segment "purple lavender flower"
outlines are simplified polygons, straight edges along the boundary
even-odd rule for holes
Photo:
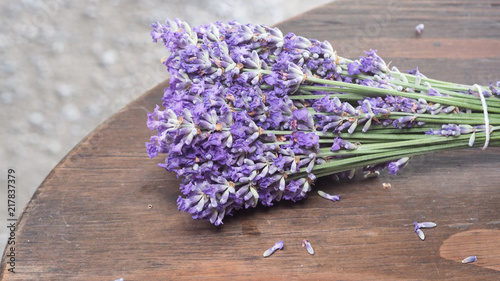
[[[319,137],[316,133],[312,132],[308,133],[309,132],[297,131],[296,132],[292,132],[294,133],[288,137],[290,139],[291,143],[290,148],[294,149],[294,151],[300,152],[304,151],[302,149],[315,151],[315,150],[319,149]]]
[[[317,119],[316,125],[315,125],[319,131],[320,130],[325,133],[329,131],[332,131],[337,132],[338,130],[338,126],[342,124],[346,119],[345,117],[342,117],[334,115],[327,115],[317,114],[313,116],[316,121]]]
[[[301,68],[297,65],[285,59],[281,59],[284,61],[278,61],[272,66],[273,73],[264,77],[265,82],[270,85],[275,86],[275,91],[283,95],[288,94],[293,94],[304,80],[305,76]]]
[[[352,62],[347,64],[348,70],[349,75],[360,74],[360,69],[361,65],[356,61]]]
[[[291,180],[288,186],[286,186],[283,192],[283,196],[282,198],[286,200],[290,200],[294,202],[302,200],[306,198],[307,194],[311,189],[311,177],[315,177],[310,174],[307,178],[301,178],[297,180]]]
[[[333,142],[332,146],[331,147],[331,151],[337,151],[341,149],[342,147],[342,139],[340,137],[336,137]]]
[[[497,87],[493,86],[493,82],[490,82],[489,87],[492,93],[497,95],[500,96],[500,81],[498,81],[496,82],[496,86]]]
[[[314,122],[312,116],[307,110],[308,109],[305,108],[301,109],[295,109],[292,113],[292,117],[290,120],[291,127],[295,129],[296,130],[313,131],[314,129]]]
[[[359,61],[361,65],[361,70],[366,73],[373,73],[375,74],[388,71],[387,70],[386,64],[383,60],[383,59],[376,54],[377,50],[374,50],[370,49],[370,51],[366,52],[365,50],[366,57],[360,57]]]
[[[161,39],[166,47],[172,52],[175,52],[181,50],[187,46],[191,44],[196,44],[197,40],[197,36],[196,33],[192,33],[191,29],[187,23],[182,21],[178,19],[168,20],[164,26],[158,22],[152,24],[153,30],[150,32],[154,42],[156,42]]]
[[[352,150],[357,149],[357,145],[347,141],[345,141],[340,137],[336,137],[333,141],[333,143],[330,149],[332,152],[340,150],[342,148],[344,148],[348,150]]]
[[[426,76],[421,73],[418,69],[418,67],[417,67],[414,69],[406,72],[409,74],[415,75],[417,77],[426,78]]]
[[[235,21],[228,23],[233,26],[233,30],[236,31],[231,34],[231,35],[227,40],[228,44],[235,45],[239,45],[243,43],[247,43],[253,39],[254,37],[254,33],[250,27],[250,26],[240,24]]]
[[[429,88],[428,94],[426,95],[433,96],[446,96],[444,95],[443,95],[436,90],[432,88]]]
[[[157,156],[159,151],[158,146],[157,147],[156,142],[146,142],[145,144],[147,149],[148,155],[151,157],[149,158],[153,158]]]
[[[408,162],[409,161],[409,157],[404,157],[394,162],[390,162],[388,166],[389,172],[391,174],[392,174],[396,175],[398,171],[404,167]]]
[[[412,116],[404,116],[400,118],[395,120],[392,122],[392,126],[393,126],[396,128],[412,127],[415,126],[417,117],[416,115]]]
[[[431,135],[452,136],[459,136],[463,134],[467,134],[471,133],[476,129],[470,125],[465,125],[459,124],[461,125],[453,124],[443,124],[440,130],[431,129],[424,134]]]
[[[298,49],[305,49],[311,46],[312,44],[310,40],[301,36],[297,36],[292,33],[288,33],[284,38],[284,48],[289,50]]]

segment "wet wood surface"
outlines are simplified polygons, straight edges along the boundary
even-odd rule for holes
[[[2,280],[114,280],[122,277],[127,280],[385,280],[500,280],[500,148],[473,149],[433,154],[415,158],[395,177],[384,172],[379,178],[336,182],[326,179],[319,179],[315,188],[342,196],[339,202],[326,201],[313,192],[301,203],[280,202],[271,208],[262,207],[238,212],[220,227],[191,219],[189,215],[177,211],[176,200],[180,194],[176,177],[157,166],[159,158],[149,159],[144,146],[151,133],[146,126],[146,116],[161,99],[166,82],[152,89],[101,125],[70,152],[50,174],[38,189],[17,223],[15,274],[7,271],[9,258],[4,255],[2,263]],[[426,76],[454,82],[488,84],[490,80],[500,79],[500,3],[491,1],[356,1],[340,0],[278,24],[283,31],[331,42],[341,56],[359,58],[363,50],[378,49],[380,56],[401,70],[413,69],[416,65]],[[420,241],[413,229],[413,221],[432,221],[438,223],[436,228],[424,230],[427,239]],[[285,247],[268,258],[262,258],[263,252],[280,240],[284,241]],[[309,239],[316,252],[310,256],[301,245],[302,239]],[[479,261],[462,265],[462,259],[475,254]],[[425,23],[424,33],[416,36],[415,25]],[[391,183],[391,188],[384,188],[382,183]]]

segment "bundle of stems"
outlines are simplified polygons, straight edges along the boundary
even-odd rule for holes
[[[145,144],[151,158],[163,153],[167,158],[159,166],[176,173],[181,180],[180,190],[183,194],[177,201],[180,210],[190,213],[194,219],[205,219],[216,225],[221,224],[224,217],[239,209],[254,207],[259,203],[270,207],[275,201],[286,200],[298,201],[306,197],[316,179],[323,176],[352,177],[354,171],[361,169],[367,177],[377,175],[385,168],[395,175],[412,156],[475,146],[487,147],[500,145],[500,83],[486,85],[465,85],[430,79],[415,69],[406,73],[401,72],[395,67],[389,69],[384,60],[372,49],[355,61],[340,57],[329,43],[303,37],[290,33],[284,36],[279,29],[262,25],[216,22],[191,29],[185,21],[168,19],[165,24],[153,23],[151,35],[154,41],[162,41],[171,55],[162,59],[170,75],[170,85],[165,90],[162,110],[158,104],[153,112],[148,114],[147,127],[158,132]]]

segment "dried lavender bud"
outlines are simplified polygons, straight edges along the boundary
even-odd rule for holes
[[[414,230],[417,234],[421,240],[425,240],[425,235],[421,229],[422,228],[434,228],[436,225],[436,223],[432,222],[425,222],[419,223],[415,221],[414,224]]]
[[[464,264],[473,262],[477,261],[477,257],[475,256],[470,256],[468,257],[463,260],[462,259],[462,263],[464,263]]]
[[[320,190],[317,191],[317,192],[320,197],[321,195],[321,197],[332,201],[336,201],[340,200],[340,195],[331,195]]]
[[[267,257],[271,255],[277,250],[282,250],[283,246],[283,241],[279,241],[275,243],[276,244],[264,252],[263,256],[266,257]]]
[[[310,255],[314,255],[314,253],[315,253],[313,248],[308,240],[304,239],[302,242],[302,246],[305,247],[307,251]]]
[[[389,171],[389,173],[393,174],[397,174],[397,172],[401,169],[408,163],[409,159],[409,157],[403,157],[397,161],[389,163],[388,167]]]
[[[425,240],[425,235],[421,229],[416,229],[415,231],[418,236],[421,240]]]
[[[422,33],[422,32],[424,28],[424,24],[422,23],[419,24],[415,27],[416,31],[418,34]]]
[[[433,222],[421,222],[423,223],[418,223],[417,222],[416,227],[421,228],[432,228],[436,227],[437,224]]]

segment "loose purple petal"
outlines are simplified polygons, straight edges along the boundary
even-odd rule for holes
[[[464,263],[464,264],[473,262],[477,261],[477,257],[475,256],[470,256],[468,257],[463,260],[462,259],[462,263]]]
[[[418,34],[419,34],[423,31],[424,27],[424,25],[425,24],[421,23],[419,24],[415,27],[415,28]]]
[[[283,246],[283,241],[278,241],[280,242],[276,242],[274,246],[265,251],[263,255],[265,257],[267,257],[271,255],[277,250],[282,250]]]
[[[319,196],[323,197],[324,198],[329,200],[336,201],[340,200],[340,196],[338,195],[331,195],[324,192],[320,190],[317,191],[317,192]]]
[[[419,228],[433,228],[437,226],[437,224],[433,222],[421,222],[423,223],[419,223],[418,222]]]
[[[419,223],[415,221],[414,224],[414,230],[417,234],[421,240],[425,240],[425,236],[421,228],[431,228],[436,227],[437,224],[433,222],[425,222]]]
[[[415,231],[421,240],[425,240],[425,236],[422,230],[418,228],[418,229],[415,230]]]
[[[314,255],[314,250],[309,241],[305,239],[302,242],[302,246],[305,247],[309,254]]]

